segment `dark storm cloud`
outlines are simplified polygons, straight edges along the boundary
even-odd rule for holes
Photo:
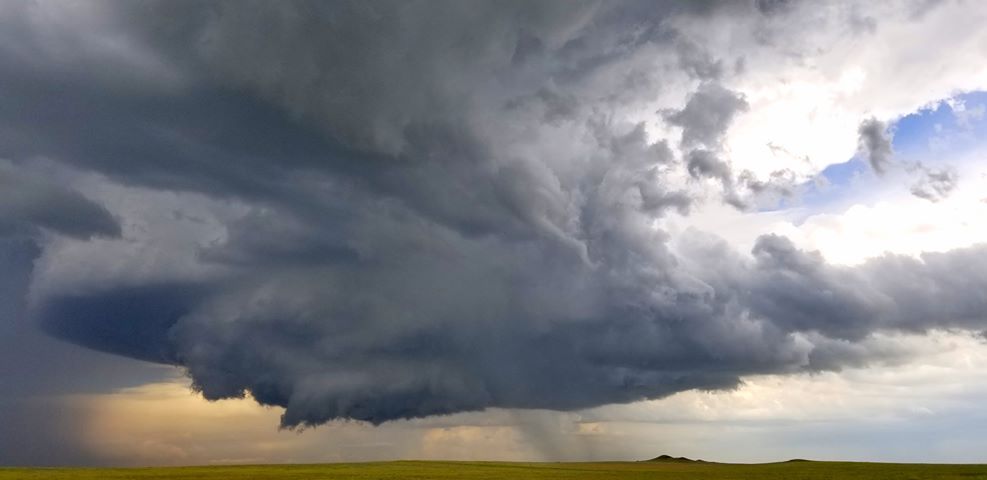
[[[753,251],[756,259],[756,280],[751,299],[752,311],[772,319],[774,324],[787,331],[816,331],[831,338],[858,340],[872,332],[881,329],[922,332],[930,328],[974,328],[986,320],[982,310],[987,304],[983,296],[975,292],[987,282],[987,275],[979,272],[987,260],[987,250],[983,246],[936,254],[924,254],[921,259],[904,256],[889,255],[872,260],[859,267],[838,267],[827,265],[818,253],[798,251],[785,237],[767,236],[760,238]]]
[[[42,328],[51,335],[67,341],[81,343],[91,348],[152,362],[175,363],[168,336],[176,321],[190,312],[195,305],[207,292],[201,285],[173,285],[149,285],[137,287],[117,288],[105,293],[92,293],[82,296],[61,296],[48,299],[42,311],[37,314]]]
[[[885,172],[892,158],[893,153],[892,146],[892,137],[887,128],[885,123],[874,118],[870,118],[862,122],[858,129],[860,151],[865,154],[868,161],[874,171],[879,175]]]
[[[73,190],[56,185],[39,175],[23,172],[6,163],[0,162],[0,236],[33,226],[42,227],[65,235],[82,238],[89,238],[95,236],[120,236],[120,226],[107,210]]]
[[[873,332],[983,327],[984,251],[976,248],[916,259],[889,256],[855,268],[829,266],[817,253],[799,251],[783,237],[762,237],[749,258],[717,240],[695,235],[676,247],[654,220],[698,202],[668,179],[677,172],[721,180],[729,202],[742,206],[720,144],[734,117],[748,108],[743,96],[707,79],[687,98],[680,110],[662,110],[664,121],[682,129],[677,157],[666,140],[648,138],[644,124],[617,121],[607,112],[623,101],[652,99],[659,80],[632,90],[637,73],[598,75],[601,69],[631,57],[635,49],[666,47],[684,78],[723,76],[718,60],[686,47],[667,25],[673,15],[761,15],[757,8],[782,16],[786,8],[689,2],[665,7],[634,3],[425,2],[140,2],[104,8],[105,25],[134,48],[125,74],[137,77],[148,64],[172,73],[173,82],[120,91],[118,81],[90,73],[103,57],[28,31],[2,50],[3,86],[15,94],[0,99],[5,154],[18,159],[41,155],[132,188],[200,193],[243,210],[197,249],[196,264],[210,271],[193,279],[163,282],[151,271],[44,293],[30,312],[53,335],[93,349],[186,367],[196,389],[211,400],[249,394],[260,403],[285,407],[284,426],[316,425],[339,417],[376,422],[494,407],[573,409],[659,397],[684,390],[734,388],[744,375],[827,369],[867,362],[868,353],[842,356]],[[70,215],[95,234],[112,233],[90,203],[86,215]],[[47,217],[18,213],[28,223],[44,226]],[[742,181],[751,191],[769,188],[746,177]]]
[[[598,7],[594,2],[543,3],[509,2],[342,2],[330,3],[299,1],[274,4],[262,2],[216,4],[149,2],[130,7],[128,20],[139,22],[140,33],[178,63],[199,68],[272,101],[326,129],[335,140],[358,149],[398,153],[406,144],[406,129],[459,120],[463,110],[471,107],[473,88],[495,73],[512,67],[517,59],[544,49],[558,49],[566,39],[566,31],[580,27]]]

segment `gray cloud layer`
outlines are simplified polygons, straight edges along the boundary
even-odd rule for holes
[[[878,330],[922,332],[932,328],[984,329],[987,250],[974,248],[916,259],[888,256],[854,268],[836,267],[774,235],[760,238],[750,257],[699,233],[676,245],[653,222],[671,211],[686,212],[697,199],[668,179],[672,171],[719,178],[731,202],[734,175],[716,153],[725,130],[748,107],[743,97],[708,79],[726,76],[719,59],[686,44],[672,25],[675,18],[786,15],[787,6],[774,2],[728,5],[607,3],[450,2],[258,3],[147,2],[96,6],[100,27],[121,35],[134,50],[119,79],[97,71],[113,62],[92,51],[18,26],[18,11],[5,16],[5,35],[19,39],[0,50],[6,107],[0,110],[6,157],[46,156],[127,187],[201,194],[242,208],[244,214],[222,221],[222,234],[196,249],[195,259],[210,275],[164,280],[152,270],[109,282],[89,282],[65,291],[45,291],[31,311],[48,333],[91,348],[186,367],[197,389],[209,400],[250,394],[260,403],[285,407],[283,426],[317,425],[339,417],[375,422],[495,407],[571,409],[654,398],[689,389],[730,389],[745,375],[835,369],[883,355],[860,353],[859,342]],[[73,237],[120,234],[109,211],[76,193],[37,183],[2,212],[4,221],[30,223]],[[651,97],[662,83],[624,66],[640,50],[666,52],[683,81],[703,78],[680,108],[663,111],[661,118],[682,130],[679,149],[649,138],[643,125],[615,120],[606,111]],[[864,123],[860,133],[876,170],[890,152],[881,124]],[[129,91],[118,86],[131,78],[155,78]],[[23,174],[0,170],[0,180]]]
[[[24,172],[9,164],[0,163],[0,235],[14,235],[17,231],[37,226],[66,235],[85,239],[95,236],[119,236],[121,232],[119,224],[106,209],[86,198],[76,191],[59,186],[40,175]]]

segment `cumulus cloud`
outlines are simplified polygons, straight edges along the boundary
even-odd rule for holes
[[[46,156],[71,168],[95,172],[103,182],[145,193],[170,190],[194,208],[205,201],[230,207],[226,215],[209,217],[217,226],[154,248],[121,249],[124,240],[147,246],[157,240],[138,231],[185,218],[158,219],[105,192],[106,210],[78,194],[48,186],[42,203],[13,203],[8,217],[76,237],[75,249],[47,247],[38,263],[30,312],[47,332],[82,346],[186,368],[195,388],[210,400],[248,395],[262,404],[284,407],[282,425],[295,428],[344,418],[380,422],[496,407],[569,410],[666,396],[683,390],[735,388],[745,375],[839,369],[887,354],[858,346],[876,332],[951,328],[983,330],[986,254],[981,246],[921,258],[886,256],[859,267],[838,267],[778,236],[762,236],[748,253],[702,233],[674,240],[659,222],[674,212],[684,215],[706,198],[696,178],[716,178],[727,203],[747,207],[738,190],[768,191],[796,181],[788,169],[761,181],[751,172],[734,177],[727,131],[755,103],[729,82],[745,68],[728,69],[731,52],[716,52],[683,35],[690,22],[730,23],[740,18],[750,41],[774,52],[768,25],[798,11],[780,2],[712,5],[690,1],[656,8],[652,3],[378,2],[326,3],[302,2],[92,4],[101,28],[137,46],[123,53],[77,49],[41,29],[55,16],[19,11],[41,25],[0,51],[1,83],[17,110],[0,109],[5,154],[19,158]],[[173,84],[121,91],[86,67],[103,61],[141,71],[149,65],[172,72]],[[860,125],[860,141],[876,171],[883,171],[892,153],[884,124],[873,119]],[[122,235],[113,215],[125,216],[123,240],[105,241],[90,237]],[[56,65],[65,74],[56,78],[37,65]],[[194,274],[173,267],[194,263]]]

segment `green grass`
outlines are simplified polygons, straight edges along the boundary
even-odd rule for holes
[[[43,479],[47,480],[180,479],[184,480],[215,479],[352,479],[360,480],[383,479],[673,479],[693,480],[762,479],[806,480],[811,479],[871,480],[882,479],[906,480],[911,479],[987,479],[987,465],[944,465],[823,462],[794,462],[763,464],[735,464],[663,462],[546,463],[452,462],[398,461],[391,462],[352,464],[189,467],[169,468],[101,469],[71,468],[66,469],[0,468],[0,480],[22,480]]]

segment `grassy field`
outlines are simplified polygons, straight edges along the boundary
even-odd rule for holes
[[[987,465],[947,465],[811,462],[803,461],[754,465],[681,462],[536,463],[399,461],[355,464],[240,466],[115,469],[33,469],[0,468],[0,480],[20,480],[43,479],[49,480],[176,479],[188,480],[209,479],[360,479],[571,479],[681,479],[685,480],[770,479],[788,480],[809,479],[873,480],[880,479],[906,480],[911,479],[987,479]]]

